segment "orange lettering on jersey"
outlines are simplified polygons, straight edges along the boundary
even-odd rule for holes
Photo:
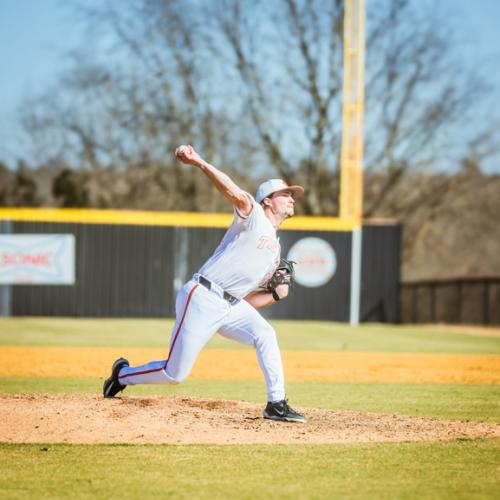
[[[268,236],[261,236],[258,241],[257,248],[258,249],[260,250],[267,249],[274,253],[278,251],[278,245],[277,241]]]

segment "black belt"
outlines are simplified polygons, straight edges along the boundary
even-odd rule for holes
[[[238,302],[240,300],[238,299],[227,292],[223,290],[223,299],[227,301],[232,305]],[[200,275],[198,278],[198,282],[203,286],[209,290],[211,290],[212,286],[212,284],[209,280],[204,277]]]

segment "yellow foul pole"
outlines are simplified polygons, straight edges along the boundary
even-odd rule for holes
[[[343,115],[340,176],[340,217],[360,221],[362,216],[363,184],[363,130],[364,96],[365,32],[365,0],[345,0],[344,25],[343,87]]]
[[[350,324],[355,326],[360,322],[361,299],[362,239],[363,190],[363,177],[362,173],[363,159],[363,126],[364,104],[365,26],[365,5],[364,0],[345,0],[344,25],[343,97],[343,116],[341,154],[340,191],[340,218],[353,220],[354,228],[352,232],[351,253],[350,308]]]

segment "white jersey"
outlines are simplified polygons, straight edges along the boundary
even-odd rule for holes
[[[275,228],[266,216],[261,205],[248,195],[252,201],[252,210],[248,216],[244,217],[235,210],[234,218],[224,237],[212,256],[205,263],[198,272],[218,285],[228,293],[239,299],[244,298],[247,294],[261,286],[270,278],[279,263],[280,255],[280,247]]]

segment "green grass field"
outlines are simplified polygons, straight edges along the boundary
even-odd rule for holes
[[[0,443],[0,498],[136,498],[140,497],[181,498],[266,498],[271,495],[288,498],[497,498],[500,490],[500,439],[460,440],[450,442],[337,445],[231,445],[223,446],[16,444]],[[500,386],[492,384],[430,384],[290,382],[286,385],[291,401],[302,407],[315,407],[338,410],[355,410],[500,423]],[[500,336],[472,334],[467,329],[448,331],[442,327],[401,327],[382,325],[364,325],[358,328],[323,322],[279,322],[275,324],[282,350],[475,354],[500,354]],[[0,319],[0,347],[9,345],[162,347],[168,340],[171,322],[158,320],[85,320],[32,318],[28,319]],[[133,387],[132,395],[173,394],[262,402],[262,382],[189,380],[176,387]],[[102,380],[94,378],[60,378],[0,377],[0,393],[54,392],[79,393],[100,393]],[[216,337],[207,348],[241,349],[246,347]]]
[[[500,336],[470,334],[471,329],[463,326],[463,331],[447,331],[444,327],[422,326],[401,326],[374,324],[364,325],[354,328],[344,324],[319,321],[274,321],[273,325],[277,332],[281,348],[285,350],[366,352],[395,352],[489,354],[500,354]],[[173,320],[109,319],[64,319],[32,318],[0,319],[0,345],[93,346],[152,347],[163,347],[167,345],[173,323]],[[249,348],[216,335],[207,347],[212,348],[243,349]]]
[[[276,497],[285,498],[451,498],[463,499],[498,498],[499,442],[486,441],[425,444],[318,445],[270,446],[160,446],[0,445],[0,460],[4,463],[0,483],[3,498],[239,498],[247,499]]]

